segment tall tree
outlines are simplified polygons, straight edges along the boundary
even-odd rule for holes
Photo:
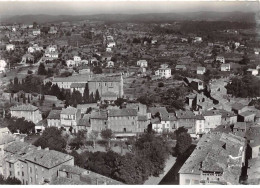
[[[101,137],[106,140],[108,141],[108,146],[110,149],[110,141],[113,135],[113,133],[111,129],[105,129],[101,131]]]
[[[47,72],[43,63],[40,63],[39,67],[38,68],[38,75],[46,75],[47,73]]]
[[[95,101],[99,101],[100,99],[100,95],[98,90],[97,88],[95,95]]]
[[[62,135],[62,131],[55,127],[49,127],[45,129],[43,133],[33,144],[36,146],[42,146],[40,147],[44,148],[48,147],[50,149],[63,152],[64,150],[65,152],[66,143],[67,143],[65,139]]]
[[[176,147],[178,155],[180,155],[184,154],[186,150],[190,147],[192,143],[192,139],[189,133],[185,132],[182,132],[177,135],[177,140]]]
[[[86,83],[83,95],[83,99],[84,103],[88,103],[89,101],[89,92],[88,83]]]
[[[96,140],[98,136],[98,132],[93,130],[92,131],[89,135],[89,137],[93,142],[93,148],[95,149],[96,144]]]
[[[27,102],[30,103],[30,96],[28,94],[28,97]]]
[[[19,83],[18,78],[16,76],[14,79],[14,84],[16,87]]]

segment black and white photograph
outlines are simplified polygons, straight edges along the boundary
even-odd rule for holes
[[[135,0],[59,0],[32,1],[20,0],[14,1],[0,0],[0,186],[11,185],[48,185],[52,186],[71,185],[117,185],[122,186],[151,185],[155,186],[164,185],[260,185],[260,0],[249,1]]]

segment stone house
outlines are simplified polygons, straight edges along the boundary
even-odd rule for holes
[[[217,110],[209,110],[211,111],[206,111],[202,113],[203,116],[205,120],[205,131],[206,133],[214,129],[218,126],[221,125],[221,116],[222,116],[220,112]]]
[[[61,122],[60,118],[61,110],[51,110],[47,118],[47,123],[48,127],[53,127],[51,126],[59,128],[61,127]]]
[[[246,140],[240,136],[236,136],[230,133],[230,134],[218,132],[212,132],[204,135],[199,141],[196,148],[179,171],[179,185],[200,185],[211,184],[219,185],[228,184],[235,185],[239,184],[239,179],[242,169],[245,164],[245,160]]]
[[[25,118],[25,120],[30,121],[31,121],[36,124],[37,123],[42,120],[42,116],[38,108],[39,107],[34,106],[30,104],[21,104],[23,105],[15,106],[11,107],[10,109],[11,117],[21,118]]]
[[[96,110],[98,111],[93,111],[91,112],[90,121],[91,126],[93,131],[101,132],[103,130],[108,128],[107,121],[108,123],[108,116],[106,111],[104,110]]]
[[[138,119],[137,110],[133,109],[128,109],[124,108],[126,109],[114,109],[108,110],[108,128],[110,128],[113,132],[118,133],[134,133],[138,132]]]
[[[81,113],[79,109],[78,109],[70,106],[66,108],[64,108],[62,109],[60,114],[61,126],[62,127],[66,129],[66,131],[69,131],[71,127],[73,128],[73,132],[76,133],[77,131],[77,127],[76,127],[78,123],[81,116]]]
[[[106,93],[108,92],[112,92],[116,94],[118,98],[119,97],[122,98],[124,94],[123,87],[123,78],[122,76],[120,77],[100,77],[94,78],[90,80],[89,80],[88,84],[89,88],[89,94],[93,93],[95,96],[96,91],[98,90],[101,97]]]
[[[15,141],[15,142],[8,144],[5,149],[4,170],[4,178],[10,177],[14,177],[20,180],[23,185],[40,185],[47,181],[49,182],[58,172],[59,168],[63,165],[74,165],[74,157],[70,155],[62,153],[57,151],[47,149],[41,149],[39,146],[38,148],[34,146],[24,142]]]

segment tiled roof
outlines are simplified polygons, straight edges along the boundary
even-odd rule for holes
[[[152,119],[151,118],[151,123],[154,124],[160,124],[161,123],[159,118],[157,117]]]
[[[222,116],[222,118],[231,117],[235,116],[237,115],[233,112],[231,112],[221,109],[220,108],[219,112]]]
[[[53,82],[80,82],[87,83],[88,81],[88,79],[89,81],[91,77],[89,73],[89,76],[88,74],[84,74],[84,75],[71,76],[67,77],[55,77],[53,80]]]
[[[103,110],[98,110],[100,111],[92,111],[91,114],[91,119],[100,119],[107,120],[107,112]]]
[[[169,113],[169,120],[172,121],[176,121],[177,119],[174,113]]]
[[[240,110],[246,106],[240,103],[235,103],[232,105],[232,109],[236,110]]]
[[[144,116],[138,116],[138,121],[147,121],[147,116],[143,115]]]
[[[81,181],[68,178],[63,177],[59,177],[55,179],[50,182],[51,185],[84,185],[87,184]]]
[[[243,112],[238,115],[243,116],[245,116],[243,117],[254,115],[255,117],[256,113],[252,111],[246,111],[244,112]]]
[[[152,115],[155,115],[157,112],[165,114],[169,112],[167,111],[166,107],[149,107],[148,110]]]
[[[199,141],[196,148],[191,155],[186,161],[178,173],[185,174],[194,174],[201,175],[201,170],[209,172],[223,172],[223,176],[225,181],[233,184],[238,184],[239,178],[241,172],[241,168],[240,164],[241,162],[241,158],[231,158],[236,157],[241,155],[241,147],[244,148],[246,147],[246,141],[244,138],[230,134],[223,133],[217,132],[213,132],[204,135]]]
[[[246,129],[246,122],[237,122],[235,123],[233,128],[236,129]]]
[[[34,150],[31,154],[31,155],[26,157],[25,159],[33,163],[35,163],[44,167],[49,168],[49,169],[61,164],[69,160],[73,159],[73,156],[56,151],[52,150]]]
[[[0,145],[7,144],[11,142],[15,141],[15,139],[13,135],[6,134],[2,133],[0,133]]]
[[[76,166],[66,165],[62,165],[59,169],[59,171],[67,172],[80,175],[87,170]]]
[[[47,118],[48,119],[60,119],[61,110],[51,110]]]
[[[36,148],[35,146],[31,145],[30,145],[27,143],[18,141],[14,141],[16,142],[13,142],[7,145],[4,149],[4,150],[13,154],[18,153],[23,153],[21,152],[25,151],[30,148]]]
[[[66,108],[64,108],[62,109],[61,114],[65,114],[72,115],[77,113],[78,109],[71,106],[70,106]]]
[[[211,116],[220,115],[222,114],[218,111],[220,110],[211,110],[209,111],[205,111],[201,114],[204,116]]]
[[[9,127],[3,127],[1,128],[0,129],[0,134],[3,133],[7,133],[11,131],[7,128]]]
[[[70,88],[85,88],[86,84],[87,83],[72,83],[70,86]]]
[[[38,107],[34,106],[30,104],[21,104],[23,105],[15,106],[11,107],[10,110],[13,111],[34,111],[38,110]]]
[[[195,114],[191,111],[184,111],[180,110],[175,112],[176,114],[177,119],[196,119],[196,118]]]
[[[121,77],[98,77],[94,78],[88,81],[91,82],[120,82],[121,81]]]
[[[85,126],[90,127],[90,125],[89,118],[81,118],[78,123],[77,126]]]
[[[130,116],[137,116],[137,110],[135,109],[128,109],[124,108],[126,109],[112,109],[108,111],[108,117],[115,117]]]

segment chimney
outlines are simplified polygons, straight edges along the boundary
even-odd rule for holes
[[[45,147],[45,151],[49,151],[49,150],[48,146],[46,149]]]

